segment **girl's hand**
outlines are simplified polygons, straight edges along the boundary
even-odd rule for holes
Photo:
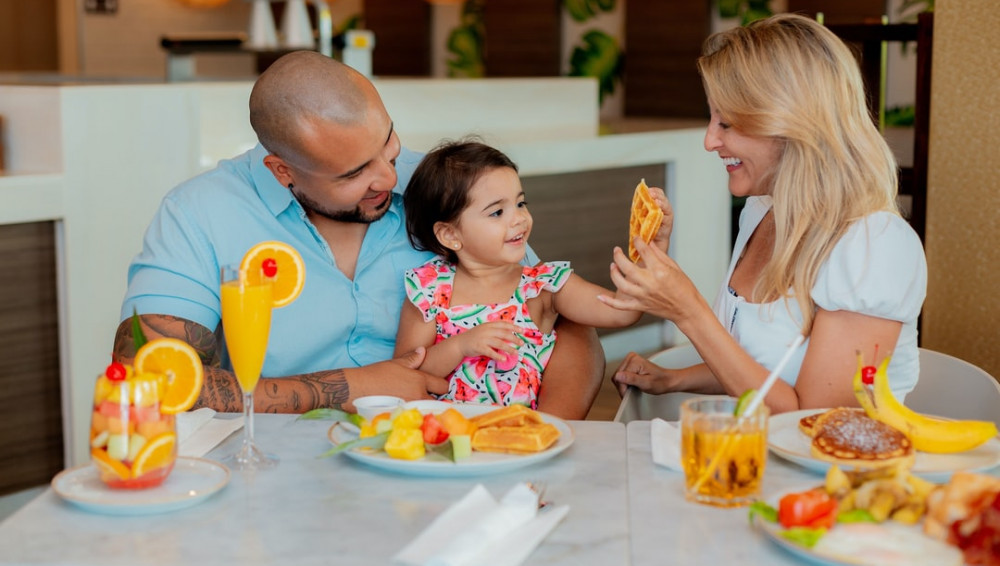
[[[669,244],[672,231],[673,219],[674,221],[672,207],[663,190],[652,186],[649,190],[650,195],[659,206],[663,213],[663,217],[660,228],[651,241],[651,244],[660,249],[666,253],[669,249]]]
[[[512,323],[504,321],[493,321],[484,323],[450,338],[446,341],[454,341],[464,357],[484,356],[499,361],[503,361],[511,354],[516,354],[519,346],[523,343],[518,335],[519,327]]]

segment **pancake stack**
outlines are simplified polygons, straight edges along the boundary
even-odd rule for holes
[[[837,464],[843,469],[876,469],[899,466],[910,468],[915,460],[915,451],[911,441],[900,431],[881,422],[868,417],[863,409],[839,407],[805,417],[798,422],[800,430],[812,438],[811,453],[814,458]]]

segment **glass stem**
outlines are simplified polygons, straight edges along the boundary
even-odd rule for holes
[[[254,442],[253,415],[254,410],[253,399],[253,392],[244,392],[243,396],[244,428],[244,446],[248,448],[252,447]]]

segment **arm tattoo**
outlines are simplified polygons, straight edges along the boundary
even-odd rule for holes
[[[149,340],[162,337],[173,337],[192,345],[198,353],[205,367],[205,381],[195,408],[208,407],[221,412],[241,412],[243,408],[243,394],[234,373],[220,368],[220,356],[221,326],[214,332],[192,321],[168,315],[140,315],[143,332]],[[350,392],[345,373],[341,368],[295,376],[261,379],[255,392],[255,411],[262,412],[301,413],[315,408],[326,407],[338,408],[349,399]],[[127,319],[120,324],[115,337],[114,354],[115,360],[124,363],[131,363],[135,355],[135,342],[131,329],[131,319]]]

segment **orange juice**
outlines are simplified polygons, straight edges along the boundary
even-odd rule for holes
[[[738,421],[733,415],[735,400],[727,399],[696,399],[686,402],[682,410],[682,438],[681,455],[685,476],[686,497],[690,500],[722,507],[733,507],[749,504],[760,494],[767,453],[767,409],[763,409]]]
[[[221,300],[224,335],[230,359],[237,378],[244,392],[253,392],[259,379],[265,356],[270,327],[273,304],[273,286],[269,281],[259,285],[240,285],[238,281],[226,281],[221,286]]]

